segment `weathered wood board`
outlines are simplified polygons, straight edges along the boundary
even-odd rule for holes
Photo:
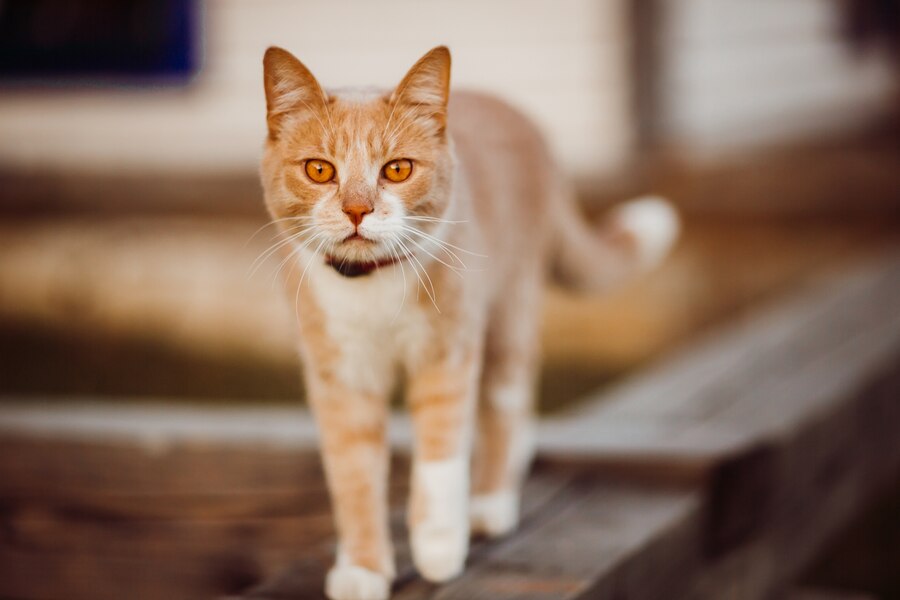
[[[525,518],[519,532],[501,541],[476,543],[465,575],[442,587],[424,583],[412,570],[402,524],[408,473],[402,456],[395,463],[391,488],[400,569],[394,595],[399,599],[705,598],[770,596],[791,582],[830,538],[900,472],[900,255],[866,265],[720,331],[579,410],[542,424],[539,463],[525,491]],[[156,419],[134,407],[94,414],[90,406],[67,418],[64,405],[9,405],[0,414],[0,598],[81,600],[232,597],[262,599],[319,598],[334,543],[326,494],[314,449],[314,429],[300,410],[255,417],[198,412]],[[409,440],[404,419],[395,420],[394,441],[401,446]],[[299,421],[289,427],[277,424],[290,417]]]

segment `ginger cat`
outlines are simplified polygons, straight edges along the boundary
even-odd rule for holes
[[[325,91],[305,66],[284,49],[270,48],[263,57],[268,134],[261,169],[266,205],[282,234],[289,298],[296,308],[308,398],[320,428],[322,454],[339,538],[338,558],[326,578],[326,595],[335,600],[387,599],[395,570],[387,516],[388,451],[385,432],[389,394],[402,375],[414,431],[414,451],[408,524],[414,563],[424,578],[439,583],[457,576],[465,565],[470,532],[499,537],[517,527],[520,489],[534,450],[534,387],[539,358],[539,321],[544,283],[550,273],[562,284],[592,290],[608,287],[634,271],[652,266],[664,256],[677,235],[678,219],[667,203],[653,199],[633,201],[615,211],[604,228],[593,231],[580,218],[569,187],[533,124],[501,101],[482,95],[449,92],[451,53],[438,46],[419,59],[393,91],[361,89]]]

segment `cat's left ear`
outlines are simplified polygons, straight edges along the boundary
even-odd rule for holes
[[[267,108],[267,120],[270,138],[277,139],[284,119],[287,115],[306,111],[327,113],[327,96],[315,78],[305,65],[289,52],[277,47],[269,47],[265,53],[263,62],[264,70],[264,84]]]
[[[446,124],[446,109],[449,98],[451,58],[448,48],[444,46],[438,46],[427,53],[415,63],[391,95],[390,101],[394,103],[412,106],[424,116],[435,119],[439,126],[439,131],[442,132]]]

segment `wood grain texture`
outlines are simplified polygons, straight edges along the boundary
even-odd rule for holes
[[[900,327],[900,313],[893,308],[900,305],[900,257],[893,255],[877,263],[824,283],[813,285],[789,299],[781,301],[708,335],[689,350],[651,367],[591,403],[545,423],[539,438],[544,455],[643,458],[668,464],[713,464],[724,455],[739,453],[764,441],[787,435],[821,412],[829,411],[841,403],[874,372],[890,368],[896,356]]]
[[[699,556],[690,549],[690,535],[696,536],[699,496],[694,493],[644,489],[607,482],[580,483],[570,494],[546,508],[540,521],[525,527],[514,536],[493,546],[471,566],[462,578],[439,588],[417,581],[402,589],[397,598],[403,600],[426,598],[446,600],[456,599],[525,598],[531,600],[559,598],[604,597],[621,594],[627,597],[646,597],[651,593],[662,593],[675,578],[675,574]],[[652,578],[644,579],[641,575],[648,567],[656,572]],[[677,546],[678,554],[671,552]]]
[[[786,588],[845,524],[900,473],[900,256],[890,254],[815,286],[714,334],[566,418],[545,424],[539,463],[524,491],[524,520],[518,532],[500,541],[475,543],[466,573],[440,588],[423,582],[412,569],[403,523],[409,469],[402,455],[394,463],[391,489],[393,529],[400,566],[394,597],[401,599],[574,599],[767,597]],[[331,517],[315,451],[288,435],[279,444],[223,426],[221,442],[209,434],[217,428],[170,427],[164,419],[149,424],[155,436],[114,436],[115,427],[85,421],[67,435],[63,418],[39,432],[40,418],[24,419],[21,406],[15,417],[0,417],[0,598],[81,600],[231,597],[261,599],[318,598],[334,549]],[[191,433],[203,430],[205,442],[191,442]]]

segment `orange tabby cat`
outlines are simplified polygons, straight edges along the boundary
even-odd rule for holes
[[[320,427],[322,452],[339,538],[337,559],[326,580],[326,595],[336,600],[387,599],[395,571],[387,515],[388,452],[385,433],[389,393],[402,375],[415,434],[409,522],[413,561],[428,580],[445,581],[461,573],[466,558],[470,531],[496,537],[514,529],[519,516],[519,489],[533,453],[534,381],[539,359],[538,334],[543,285],[550,271],[564,284],[592,290],[611,285],[633,271],[656,264],[676,238],[678,222],[673,210],[662,201],[647,198],[619,207],[603,230],[594,232],[581,221],[564,178],[532,123],[502,102],[484,95],[449,93],[450,53],[439,46],[420,59],[393,91],[360,90],[325,92],[305,66],[285,50],[270,47],[264,58],[268,135],[261,170],[267,207],[283,233],[290,299],[296,307],[308,397]]]

